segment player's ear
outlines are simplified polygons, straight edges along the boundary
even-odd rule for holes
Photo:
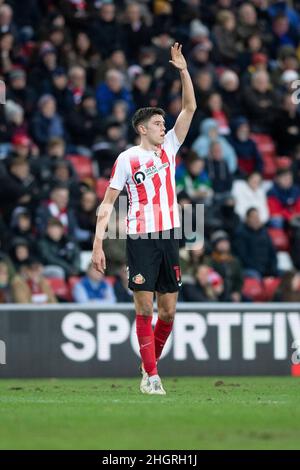
[[[145,135],[147,132],[146,126],[143,124],[139,124],[137,129],[139,134],[141,135]]]

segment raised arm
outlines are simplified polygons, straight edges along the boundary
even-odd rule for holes
[[[100,272],[104,273],[106,266],[106,262],[105,255],[103,249],[103,241],[106,229],[107,228],[114,204],[119,195],[121,191],[109,187],[106,191],[105,196],[102,202],[99,207],[98,212],[95,235],[93,247],[92,260],[93,265],[96,270]]]
[[[180,74],[182,86],[182,109],[177,119],[174,127],[176,135],[180,143],[182,144],[188,132],[194,113],[196,109],[196,101],[195,97],[194,90],[191,78],[187,68],[187,64],[181,50],[183,46],[176,42],[171,48],[171,59],[169,62],[176,68],[180,71]]]

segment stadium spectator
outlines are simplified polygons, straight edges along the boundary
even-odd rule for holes
[[[96,97],[97,101],[98,109],[102,117],[107,117],[112,113],[113,104],[117,101],[122,100],[126,102],[128,106],[130,113],[134,110],[134,106],[131,95],[124,85],[124,75],[119,71],[115,69],[110,69],[106,74],[105,81],[99,84],[96,91]]]
[[[224,286],[223,299],[228,301],[239,302],[242,298],[241,291],[243,283],[243,277],[241,265],[238,259],[232,255],[230,241],[227,233],[221,230],[220,230],[213,233],[210,240],[212,247],[212,251],[210,256],[205,257],[204,261],[207,265],[212,267],[214,271],[218,272],[224,281]]]
[[[121,266],[117,274],[117,278],[115,283],[114,284],[114,292],[117,302],[133,302],[133,293],[128,287],[128,273],[126,265],[122,265],[124,266]]]
[[[75,302],[82,303],[95,302],[98,304],[105,304],[109,303],[112,304],[116,302],[115,294],[112,286],[108,283],[103,274],[95,270],[95,268],[91,265],[89,265],[86,275],[74,286],[73,291],[73,297]]]
[[[266,224],[269,219],[269,210],[265,191],[262,186],[262,178],[260,172],[253,172],[248,175],[247,180],[244,181],[240,180],[236,180],[233,185],[232,194],[236,201],[235,210],[242,220],[244,220],[247,212],[251,207],[257,208],[259,215],[262,224]]]
[[[242,115],[244,107],[242,100],[242,94],[240,88],[240,82],[239,77],[235,71],[229,70],[225,70],[222,74],[219,80],[220,92],[224,104],[229,114],[230,119]]]
[[[10,258],[13,264],[16,271],[19,271],[22,266],[32,257],[33,253],[33,248],[30,243],[26,238],[22,237],[16,237],[11,240]]]
[[[79,203],[76,209],[76,214],[77,226],[75,232],[75,238],[79,244],[81,249],[86,250],[92,250],[92,246],[95,226],[96,222],[97,202],[98,204],[96,193],[91,189],[87,189],[82,192]]]
[[[213,196],[212,185],[205,167],[205,159],[199,158],[195,152],[191,151],[188,156],[187,160],[183,162],[177,167],[175,176],[176,178],[176,188],[179,200],[184,194],[184,197],[195,203],[202,202],[211,203],[212,197]]]
[[[273,300],[283,302],[300,302],[300,276],[299,272],[295,271],[290,271],[285,273],[284,273]]]
[[[79,249],[76,243],[64,234],[64,224],[59,220],[54,218],[48,219],[46,233],[39,241],[38,246],[39,256],[45,265],[58,266],[62,268],[67,277],[78,275],[80,271],[80,254]]]
[[[217,140],[211,142],[206,165],[209,179],[210,179],[212,184],[212,188],[214,192],[215,200],[219,201],[223,199],[228,196],[232,188],[232,176],[229,170],[227,162],[225,159],[225,157],[221,143]]]
[[[64,232],[70,236],[73,236],[75,231],[76,225],[76,220],[73,209],[69,208],[69,201],[70,195],[68,187],[64,184],[60,184],[53,187],[50,193],[50,199],[40,205],[36,212],[36,219],[35,223],[39,235],[43,235],[45,233],[49,218],[54,218],[58,220],[63,224]]]
[[[218,125],[217,120],[210,118],[204,120],[201,124],[199,137],[195,141],[192,146],[192,149],[197,153],[199,157],[207,158],[209,154],[211,143],[214,141],[219,141],[221,148],[223,157],[226,162],[231,173],[235,172],[237,163],[235,151],[225,138],[219,135],[219,129]]]
[[[29,258],[21,269],[19,274],[12,279],[11,284],[14,299],[16,303],[29,304],[39,304],[56,303],[57,301],[52,289],[47,280],[43,275],[43,266],[39,261],[33,258]]]
[[[236,27],[236,21],[234,13],[230,11],[226,10],[220,10],[217,15],[217,23],[212,32],[216,48],[214,51],[214,55],[216,62],[224,66],[234,66],[237,60],[238,56],[238,49]]]
[[[267,194],[271,221],[272,226],[281,228],[285,228],[292,220],[300,217],[300,188],[293,183],[293,175],[291,169],[282,169],[277,171],[276,177],[273,185]]]
[[[65,137],[65,131],[63,123],[61,117],[57,114],[56,109],[56,102],[53,96],[49,95],[42,95],[38,102],[38,110],[35,114],[32,120],[31,127],[32,134],[35,141],[38,145],[42,151],[44,151],[49,140],[54,137]]]
[[[94,143],[95,139],[101,135],[102,127],[97,108],[97,104],[94,95],[86,93],[82,96],[81,101],[76,111],[71,109],[66,120],[66,124],[72,144],[78,146],[83,146],[89,148]]]
[[[222,300],[222,296],[224,289],[224,285],[222,277],[209,266],[203,264],[197,267],[195,275],[196,283],[194,284],[187,283],[183,285],[183,296],[185,301],[190,302],[206,302],[217,301]]]
[[[270,78],[268,73],[264,71],[258,71],[251,76],[251,85],[245,88],[244,95],[245,108],[250,121],[252,131],[258,133],[265,133],[270,134],[271,132],[276,110],[277,102],[276,96],[271,88]]]
[[[296,148],[297,144],[299,144],[300,130],[300,115],[298,110],[298,106],[295,102],[290,94],[285,94],[282,99],[282,105],[274,122],[272,133],[273,137],[277,144],[277,151],[278,155],[286,156],[292,156]]]
[[[9,272],[8,267],[6,263],[2,261],[0,261],[0,304],[7,303],[11,303],[15,301],[12,288],[9,277]]]
[[[240,261],[244,270],[244,275],[247,277],[252,277],[260,279],[267,276],[277,276],[278,274],[276,252],[270,237],[260,218],[258,210],[254,208],[250,208],[246,213],[245,223],[243,223],[237,231],[234,242],[234,250]]]
[[[232,121],[232,133],[229,137],[229,142],[235,150],[237,156],[238,162],[238,170],[241,175],[248,175],[254,171],[261,173],[263,172],[263,164],[262,157],[256,146],[255,142],[250,138],[250,127],[247,119],[243,117],[239,117]]]
[[[114,50],[121,46],[123,41],[122,28],[116,17],[116,5],[112,2],[102,2],[100,6],[98,15],[91,24],[89,31],[90,36],[97,51],[99,51],[103,59],[108,57]]]

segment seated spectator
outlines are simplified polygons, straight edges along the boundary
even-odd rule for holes
[[[10,223],[10,233],[13,238],[17,237],[21,237],[27,241],[31,251],[33,252],[36,240],[34,233],[34,229],[32,221],[32,216],[29,210],[25,207],[19,206],[13,211]]]
[[[77,244],[64,234],[64,226],[62,222],[55,218],[50,218],[47,223],[46,233],[38,242],[38,247],[39,255],[44,265],[58,266],[63,269],[67,277],[79,275],[80,269],[80,253]]]
[[[237,59],[238,55],[238,49],[236,29],[236,19],[234,14],[230,11],[222,10],[217,13],[217,23],[212,32],[215,45],[214,53],[215,59],[217,63],[226,66],[230,66],[234,65]]]
[[[282,103],[281,107],[275,120],[273,128],[272,133],[277,145],[277,151],[278,155],[286,156],[292,156],[296,148],[299,143],[300,137],[300,115],[298,111],[298,105],[293,99],[291,94],[287,94],[283,96]]]
[[[95,269],[92,264],[90,264],[87,271],[86,275],[74,286],[73,293],[73,297],[75,302],[82,303],[94,302],[98,304],[105,303],[115,303],[116,299],[113,288],[105,279],[104,275]]]
[[[233,187],[232,194],[236,201],[235,210],[242,220],[244,220],[247,212],[251,207],[257,208],[259,215],[262,224],[266,224],[269,219],[269,211],[266,194],[262,186],[262,179],[261,174],[257,172],[254,172],[249,174],[246,181],[238,180],[233,183]]]
[[[298,186],[294,185],[293,180],[293,175],[291,169],[281,169],[277,171],[274,184],[267,193],[269,210],[271,219],[270,221],[273,227],[284,228],[295,219],[299,218],[300,214],[300,190]]]
[[[258,133],[264,133],[271,134],[273,124],[277,105],[277,99],[271,88],[269,74],[264,71],[259,71],[254,73],[251,79],[251,85],[244,90],[244,102],[248,117],[250,121],[252,131]]]
[[[207,101],[206,110],[206,114],[217,121],[220,135],[229,135],[231,131],[229,126],[229,122],[227,110],[223,103],[222,97],[219,93],[213,92],[209,97]]]
[[[82,97],[86,94],[93,94],[93,90],[88,88],[86,82],[86,72],[84,68],[78,65],[75,65],[69,69],[68,76],[68,87],[72,94],[73,98],[73,102],[75,106],[81,105]]]
[[[124,137],[122,124],[113,118],[107,120],[105,124],[104,136],[98,140],[93,146],[93,157],[97,162],[99,168],[99,172],[100,176],[108,178],[110,177],[111,171],[118,154],[125,150],[126,144],[126,140]]]
[[[16,271],[19,271],[26,261],[32,257],[34,253],[33,249],[27,239],[22,237],[16,237],[11,240],[10,249],[9,254],[10,252],[10,258],[13,264]]]
[[[54,218],[60,221],[64,229],[64,232],[69,236],[74,236],[76,225],[76,220],[75,215],[73,209],[69,208],[69,198],[70,196],[68,187],[64,184],[61,184],[54,186],[50,193],[50,197],[49,200],[41,204],[37,210],[36,215],[36,220],[35,222],[38,234],[43,235],[46,229],[49,218]]]
[[[180,260],[180,264],[181,272],[182,276],[193,276],[197,269],[199,265],[203,264],[205,253],[205,242],[199,242],[193,243],[192,249],[187,249],[184,247],[180,248],[179,252]]]
[[[97,137],[101,135],[101,129],[102,127],[98,112],[95,98],[93,94],[87,94],[87,93],[82,96],[81,102],[75,111],[71,109],[68,115],[67,122],[67,127],[73,145],[79,146],[90,147],[94,142]]]
[[[114,285],[114,293],[117,300],[117,302],[133,302],[133,291],[128,288],[128,273],[126,265],[123,265],[120,269],[117,275],[117,279]]]
[[[271,239],[266,229],[263,225],[260,218],[258,210],[254,208],[247,209],[245,223],[240,226],[236,233],[234,244],[235,252],[241,262],[246,277],[253,277],[259,279],[268,276],[278,276],[276,252]]]
[[[200,133],[199,137],[195,140],[191,148],[197,153],[199,157],[206,158],[208,157],[209,152],[212,141],[219,141],[224,159],[227,163],[230,172],[233,173],[235,172],[237,165],[236,156],[235,152],[233,148],[224,137],[220,136],[219,133],[218,123],[214,119],[208,118],[203,121],[200,128]]]
[[[183,296],[185,301],[190,302],[200,302],[221,301],[224,289],[224,285],[222,277],[210,267],[203,264],[198,267],[195,273],[196,283],[194,284],[187,284],[189,283],[183,285]]]
[[[55,48],[51,42],[47,41],[43,41],[40,46],[38,60],[36,60],[30,74],[28,76],[29,81],[29,85],[37,92],[38,96],[41,96],[45,89],[49,88],[51,83],[52,75],[55,69],[57,69],[58,64],[57,53]]]
[[[284,302],[300,302],[300,276],[299,272],[295,271],[285,272],[282,278],[280,284],[277,289],[274,298],[275,301]]]
[[[67,73],[63,67],[58,67],[54,69],[51,75],[51,81],[50,85],[46,88],[45,92],[53,96],[57,104],[57,112],[62,116],[70,112],[73,107],[74,110],[74,102],[73,95],[71,91],[68,86],[68,80]]]
[[[219,141],[213,141],[210,145],[206,167],[207,167],[208,176],[211,181],[216,200],[221,200],[228,196],[231,190],[232,186],[232,176],[229,170],[228,165],[226,161],[223,153],[223,149]]]
[[[228,140],[234,149],[236,153],[238,161],[238,172],[242,175],[248,175],[254,171],[261,173],[263,172],[263,162],[262,157],[260,153],[257,148],[256,144],[250,137],[250,129],[247,118],[241,117],[235,119],[232,123],[232,133]]]
[[[14,302],[15,299],[14,299],[12,287],[10,281],[9,271],[8,267],[6,263],[2,261],[0,261],[0,304],[6,303],[10,303]]]
[[[29,304],[29,303],[38,304],[56,303],[57,300],[46,278],[43,277],[43,267],[40,262],[33,258],[29,258],[21,269],[20,274],[15,276],[12,281],[12,286],[13,296],[16,303]]]
[[[105,82],[102,83],[101,82],[96,91],[96,96],[99,113],[104,117],[106,117],[110,115],[112,111],[113,105],[115,101],[121,100],[125,101],[128,105],[129,111],[131,114],[134,110],[134,107],[131,95],[129,91],[125,88],[124,83],[124,77],[122,73],[115,69],[111,69],[106,73],[106,77]]]
[[[242,115],[244,107],[242,100],[242,95],[240,89],[240,82],[239,77],[235,71],[229,70],[225,70],[222,74],[219,80],[220,92],[222,99],[224,105],[228,111],[230,119]]]
[[[198,202],[202,201],[207,203],[211,202],[213,194],[209,177],[205,168],[205,160],[198,157],[192,150],[188,156],[187,161],[182,163],[177,167],[175,176],[176,180],[176,189],[179,197],[182,192],[189,198],[191,202]]]
[[[232,239],[235,233],[241,222],[238,214],[236,213],[235,208],[236,200],[229,194],[215,204],[210,207],[205,207],[205,232],[207,236],[211,235],[215,230],[225,230],[229,235],[230,239]]]
[[[53,96],[49,95],[43,95],[38,102],[38,110],[33,117],[31,125],[31,129],[32,135],[35,141],[38,145],[42,151],[44,151],[49,140],[54,137],[65,137],[65,131],[63,123],[61,117],[57,114],[56,109],[56,102]]]
[[[81,249],[86,250],[92,250],[95,229],[97,216],[97,208],[98,202],[96,193],[90,189],[86,189],[81,195],[80,201],[76,209],[76,213],[77,225],[75,232],[75,238],[79,244]]]
[[[27,136],[28,130],[27,122],[26,122],[23,109],[21,105],[11,100],[7,100],[4,106],[4,110],[5,114],[6,123],[7,141],[11,138],[13,147],[15,143],[12,141],[15,137],[19,138],[19,135],[24,136],[29,140]]]
[[[26,73],[22,68],[17,68],[12,70],[9,74],[9,86],[7,95],[7,99],[11,100],[21,106],[24,111],[26,116],[32,112],[36,99],[36,94],[33,88],[27,84],[27,78]]]
[[[227,233],[221,230],[220,230],[213,233],[211,237],[212,253],[204,259],[205,264],[212,267],[217,272],[218,272],[224,281],[224,289],[223,296],[227,301],[240,302],[242,298],[241,291],[243,284],[243,276],[240,261],[236,257],[232,255],[230,241]]]
[[[60,185],[64,185],[69,190],[70,200],[70,205],[73,205],[77,203],[79,199],[81,194],[79,185],[78,178],[74,173],[71,168],[68,161],[64,160],[61,160],[53,162],[53,173],[50,180],[50,187],[56,187]]]

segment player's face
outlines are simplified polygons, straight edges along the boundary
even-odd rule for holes
[[[163,143],[165,135],[166,128],[165,127],[165,122],[163,117],[159,115],[154,115],[149,119],[148,123],[146,123],[145,127],[147,131],[146,136],[149,142],[153,145],[159,145]]]

